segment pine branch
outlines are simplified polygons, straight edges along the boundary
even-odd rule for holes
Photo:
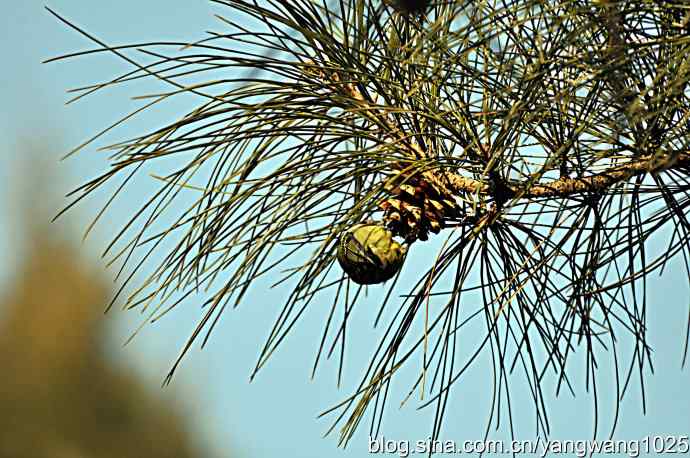
[[[511,182],[507,183],[513,197],[528,199],[557,197],[561,198],[590,193],[604,193],[610,188],[620,183],[648,173],[657,173],[664,170],[676,170],[685,172],[690,164],[690,151],[658,151],[652,154],[635,154],[633,158],[622,163],[610,166],[606,170],[583,177],[562,177],[547,183],[531,182]],[[357,89],[355,83],[342,83],[340,75],[335,71],[328,79],[333,83],[332,90],[340,90],[343,95],[352,99],[355,103],[354,109],[364,116],[372,118],[385,127],[384,132],[389,142],[398,144],[407,151],[411,160],[422,160],[435,157],[433,152],[425,151],[416,143],[403,134],[389,118],[384,108],[374,105]],[[427,171],[422,174],[423,180],[433,183],[441,192],[441,196],[451,200],[459,194],[482,195],[489,198],[493,198],[490,184],[483,180],[473,179],[462,174],[443,171]],[[404,164],[391,164],[391,168],[404,169]],[[608,156],[607,151],[601,151],[603,158]],[[567,149],[563,155],[569,155]],[[323,73],[318,74],[323,77]]]
[[[146,309],[151,322],[197,293],[204,296],[205,312],[169,375],[198,337],[206,339],[227,306],[240,304],[258,279],[270,276],[274,285],[291,282],[292,288],[260,352],[254,373],[264,366],[316,298],[332,293],[332,304],[314,364],[339,352],[341,374],[350,312],[364,295],[335,264],[336,244],[351,228],[374,217],[411,243],[452,227],[437,254],[418,257],[423,268],[416,281],[390,279],[376,322],[397,298],[401,298],[353,395],[333,409],[345,444],[373,404],[372,432],[378,432],[391,379],[422,352],[420,373],[412,388],[429,389],[423,405],[437,404],[432,436],[439,437],[450,389],[482,352],[489,352],[493,363],[493,402],[488,424],[514,414],[499,411],[510,399],[510,377],[520,370],[529,384],[539,431],[548,432],[544,383],[555,373],[556,389],[575,390],[569,375],[574,353],[586,355],[586,390],[593,387],[601,354],[613,354],[617,401],[622,399],[634,375],[642,382],[652,358],[647,336],[647,281],[652,272],[661,271],[675,258],[681,258],[690,273],[690,121],[688,11],[681,4],[641,1],[590,1],[384,2],[373,0],[343,0],[339,2],[216,0],[234,15],[220,20],[231,30],[192,44],[167,42],[111,47],[73,25],[100,48],[70,56],[108,51],[135,67],[112,80],[77,89],[77,99],[110,86],[152,77],[171,88],[135,113],[177,94],[194,94],[204,101],[194,110],[156,130],[115,145],[110,168],[75,191],[75,203],[118,178],[124,178],[97,218],[145,167],[153,167],[161,188],[144,200],[107,249],[132,280],[150,258],[160,264],[126,300],[125,307]],[[485,336],[469,354],[457,339],[468,323],[483,319]],[[627,338],[633,348],[627,369],[616,352]],[[190,205],[175,200],[183,190],[195,197]],[[667,248],[653,254],[650,241],[657,237]],[[424,5],[414,13],[391,5]],[[141,62],[127,54],[134,50],[152,61]],[[172,46],[183,49],[170,56],[160,49]],[[240,23],[243,14],[256,29]],[[413,335],[423,317],[422,335]]]

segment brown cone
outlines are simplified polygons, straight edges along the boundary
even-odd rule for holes
[[[394,233],[403,237],[410,242],[417,240],[427,240],[429,232],[438,233],[444,226],[444,220],[460,215],[460,207],[446,190],[421,176],[415,176],[396,186],[390,186],[388,190],[392,196],[381,203],[380,207],[384,210],[384,220],[388,226]]]

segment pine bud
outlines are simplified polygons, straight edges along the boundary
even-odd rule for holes
[[[394,276],[400,269],[403,263],[407,249],[394,240],[391,231],[380,225],[372,223],[356,225],[341,234],[337,254],[338,261],[342,268],[355,283],[362,284],[376,284],[385,282]]]
[[[418,14],[422,13],[426,10],[429,5],[430,1],[428,0],[388,0],[388,3],[392,4],[393,8],[397,11],[404,14]]]

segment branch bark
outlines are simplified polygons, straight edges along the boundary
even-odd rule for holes
[[[548,183],[529,186],[518,183],[508,183],[509,187],[517,195],[524,198],[535,198],[566,197],[578,194],[596,192],[602,192],[614,185],[640,175],[650,172],[655,172],[668,168],[685,168],[690,167],[690,151],[680,153],[671,153],[667,156],[677,158],[673,164],[660,164],[657,155],[647,155],[620,165],[612,167],[602,172],[579,178],[563,177]],[[448,178],[455,190],[473,193],[488,193],[489,185],[480,181],[460,176],[456,174],[449,174]]]

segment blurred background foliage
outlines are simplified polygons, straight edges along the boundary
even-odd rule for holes
[[[43,209],[56,193],[49,190],[56,179],[37,157],[32,157],[34,181],[43,183],[43,195],[34,195],[27,187],[16,194],[25,200],[23,218],[6,218],[22,226],[27,244],[22,263],[12,281],[0,297],[0,365],[3,369],[0,385],[0,458],[120,458],[124,457],[179,458],[207,456],[189,428],[191,416],[183,415],[182,407],[166,401],[124,364],[112,362],[105,349],[109,321],[102,314],[113,295],[100,269],[91,266],[75,244],[68,242],[48,222],[51,216]],[[25,168],[26,182],[31,182],[29,168]]]

